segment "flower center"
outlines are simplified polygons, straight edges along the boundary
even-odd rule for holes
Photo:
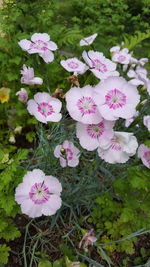
[[[150,151],[146,151],[144,154],[144,156],[143,156],[149,165],[150,167]]]
[[[105,97],[105,101],[107,102],[105,102],[109,107],[111,109],[115,109],[113,110],[120,108],[120,107],[122,108],[126,103],[126,95],[122,93],[122,92],[117,89],[112,89],[114,90],[110,90]]]
[[[47,117],[47,116],[52,114],[54,111],[53,112],[53,107],[49,104],[45,102],[43,102],[38,105],[38,110],[43,116]]]
[[[107,68],[105,64],[103,64],[100,60],[96,59],[95,60],[91,60],[92,62],[93,67],[100,72],[104,73],[107,72]]]
[[[113,150],[119,151],[123,148],[121,146],[119,137],[115,136],[115,137],[111,139],[111,141],[112,143],[110,148]]]
[[[62,152],[61,150],[62,157],[63,157],[67,159],[68,160],[72,160],[73,158],[73,151],[69,148],[62,148]],[[66,156],[67,157],[65,157],[65,156]]]
[[[90,137],[95,139],[101,136],[104,132],[104,123],[102,122],[98,123],[100,124],[93,125],[95,124],[90,124],[88,125],[86,131],[87,129],[87,132]]]
[[[43,183],[45,182],[41,183],[36,183],[32,186],[30,191],[29,194],[30,199],[36,204],[42,204],[48,201],[50,197],[50,193],[47,186]]]
[[[82,114],[82,115],[89,114],[97,112],[96,111],[97,106],[94,101],[91,97],[84,97],[84,96],[77,101],[77,105],[79,109]]]
[[[68,65],[71,69],[75,69],[78,68],[79,65],[77,65],[79,64],[73,61],[70,61],[68,64]]]
[[[48,47],[48,43],[41,40],[36,40],[35,43],[30,44],[30,49],[37,49],[43,51],[48,50],[47,45]]]
[[[121,54],[118,58],[119,61],[122,62],[126,59],[126,57],[122,55]]]

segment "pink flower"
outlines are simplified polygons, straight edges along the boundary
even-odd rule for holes
[[[87,124],[96,124],[103,120],[98,110],[96,103],[94,99],[94,94],[95,96],[94,89],[89,85],[86,86],[82,88],[76,87],[71,88],[66,94],[67,108],[67,109],[70,115],[74,120]]]
[[[34,69],[29,67],[26,67],[26,65],[23,65],[23,70],[21,70],[22,77],[21,78],[21,82],[22,84],[26,84],[30,85],[39,84],[41,85],[43,82],[43,80],[42,79],[38,77],[34,77]]]
[[[120,50],[120,47],[118,46],[114,46],[116,47],[112,47],[110,50],[111,53],[112,51],[112,60],[121,64],[128,64],[130,63],[131,55],[130,53],[129,55],[129,50],[126,48],[124,48]]]
[[[61,101],[53,97],[52,97],[47,93],[38,93],[34,95],[34,100],[29,100],[27,103],[27,109],[30,114],[35,116],[36,119],[41,122],[46,123],[49,121],[53,122],[57,122],[60,121],[62,116],[60,112],[62,104]]]
[[[110,77],[104,81],[100,82],[95,88],[95,92],[97,93],[96,97],[94,98],[98,107],[100,113],[104,119],[109,120],[115,120],[119,118],[122,118],[127,119],[133,117],[136,112],[136,110],[135,109],[140,100],[140,96],[137,90],[136,86],[129,84],[124,78],[120,77]]]
[[[150,168],[150,148],[143,144],[141,144],[138,149],[138,157],[141,158],[142,161],[144,165],[148,168]]]
[[[128,161],[129,159],[129,157],[133,156],[136,152],[138,145],[136,137],[131,133],[123,132],[115,132],[113,137],[110,142],[108,146],[104,145],[103,148],[101,147],[98,148],[98,152],[99,156],[107,162],[112,164],[119,163],[124,163]]]
[[[61,207],[61,201],[60,194],[62,190],[62,188],[61,184],[58,180],[58,179],[52,176],[46,176],[42,170],[38,169],[34,169],[33,171],[29,171],[23,178],[23,182],[17,186],[15,193],[15,200],[19,205],[20,203],[21,207],[22,213],[29,215],[28,216],[33,218],[42,216],[43,215],[49,216],[55,214],[57,210]]]
[[[90,71],[98,78],[103,80],[110,76],[119,76],[119,72],[116,71],[116,64],[110,60],[104,57],[103,53],[97,52],[91,50],[88,52],[84,51],[82,55],[82,56],[87,64],[90,66]]]
[[[15,94],[18,96],[20,97],[18,97],[19,101],[23,102],[27,102],[28,98],[28,94],[26,90],[24,88],[20,88],[22,89]]]
[[[66,140],[62,143],[64,144],[58,145],[56,146],[54,151],[54,155],[55,157],[60,159],[60,165],[63,167],[69,166],[70,167],[76,167],[79,163],[79,152],[78,148],[75,147],[73,143],[67,140]]]
[[[91,45],[97,36],[99,34],[96,33],[92,35],[80,40],[80,46],[86,46]]]
[[[75,74],[73,75],[82,74],[89,68],[87,66],[76,58],[72,58],[65,60],[61,60],[60,64],[69,72],[73,72]]]
[[[93,233],[94,231],[92,228],[90,231],[85,234],[79,244],[79,248],[81,248],[83,245],[83,249],[86,251],[88,250],[88,246],[92,246],[97,240],[97,239]]]
[[[137,86],[140,85],[146,85],[147,80],[148,82],[147,74],[147,70],[139,66],[135,69],[137,70],[130,69],[127,73],[127,74],[129,78],[134,78],[130,80],[129,83],[130,83]]]
[[[145,116],[143,117],[143,121],[144,125],[148,128],[148,131],[150,131],[150,115]]]
[[[54,59],[54,54],[50,51],[54,51],[57,49],[57,45],[54,42],[50,41],[50,36],[46,33],[34,33],[31,37],[31,41],[24,39],[19,42],[18,43],[22,50],[26,51],[30,54],[33,54],[38,53],[40,57],[42,57],[45,62],[48,63],[53,61]]]
[[[106,146],[110,141],[110,140],[113,136],[114,132],[113,131],[114,122],[104,120],[97,124],[84,124],[79,122],[77,123],[76,132],[77,137],[79,138],[80,144],[82,147],[90,151],[91,151],[99,147],[100,146],[105,144]]]

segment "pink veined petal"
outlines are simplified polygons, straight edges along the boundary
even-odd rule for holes
[[[85,114],[81,117],[80,122],[84,123],[85,124],[96,124],[102,121],[103,119],[98,109],[98,107],[95,112],[96,113],[86,114]]]
[[[58,113],[59,112],[60,112],[62,105],[62,103],[59,99],[53,98],[52,97],[49,103],[51,105],[52,105],[54,112]]]
[[[60,121],[62,117],[62,114],[60,113],[52,113],[52,114],[47,116],[46,119],[47,123],[49,121],[56,122]]]
[[[32,186],[35,182],[35,181],[40,183],[41,182],[42,182],[45,176],[44,172],[42,170],[38,169],[34,169],[33,171],[28,171],[24,177],[23,180],[23,182],[27,182],[27,184],[30,184]]]
[[[131,79],[129,82],[130,84],[138,86],[140,85],[144,85],[144,82],[138,79]]]
[[[54,150],[54,156],[57,158],[59,158],[61,154],[60,150],[62,147],[62,145],[57,145]]]
[[[120,117],[115,115],[113,110],[111,110],[107,105],[103,105],[99,107],[98,108],[102,117],[106,120],[114,121],[115,120],[119,118],[117,117]]]
[[[46,63],[49,63],[53,61],[54,59],[54,54],[49,50],[44,51],[43,53],[39,53],[39,54],[43,59]]]
[[[35,102],[39,104],[43,102],[49,103],[53,98],[51,97],[49,93],[44,92],[42,93],[38,93],[34,95],[34,98]]]
[[[27,184],[22,183],[20,184],[19,184],[15,191],[15,201],[19,204],[23,204],[21,203],[25,200],[23,199],[28,199],[28,195],[31,187],[31,185],[26,183]]]
[[[34,33],[31,38],[31,41],[35,42],[36,41],[41,40],[45,42],[48,42],[50,40],[50,36],[46,33]]]
[[[50,193],[51,193],[55,194],[60,195],[60,194],[62,191],[62,186],[61,184],[56,177],[50,176],[45,176],[44,180],[46,185],[48,186]]]
[[[62,204],[61,198],[57,195],[53,194],[55,195],[51,195],[48,201],[42,205],[42,214],[43,214],[47,216],[49,216],[55,214],[58,209],[60,209],[60,208]]]
[[[19,46],[23,49],[21,50],[28,51],[29,50],[31,43],[32,42],[26,39],[24,39],[18,42]]]
[[[36,111],[37,113],[38,107],[37,103],[33,100],[29,100],[27,103],[27,109],[30,114],[33,115],[35,114]]]
[[[47,124],[47,117],[43,116],[38,110],[34,115],[37,120],[43,123]]]
[[[47,48],[53,51],[57,50],[58,48],[55,42],[51,41],[49,41],[48,44]]]
[[[72,160],[68,160],[68,166],[71,167],[76,167],[79,163],[79,159],[77,158],[73,158]]]
[[[82,56],[85,62],[91,67],[92,67],[92,62],[90,58],[89,59],[88,55],[86,51],[83,51]]]
[[[37,84],[41,85],[43,82],[44,81],[40,78],[36,77],[32,79],[32,84]]]
[[[38,54],[42,51],[40,49],[36,48],[32,48],[28,50],[29,55],[30,54],[33,54],[38,53]]]
[[[40,205],[35,205],[33,201],[32,203],[32,200],[24,200],[24,201],[21,205],[21,207],[22,213],[27,214],[29,217],[34,218],[42,216],[42,206]]]
[[[64,159],[61,155],[60,159],[60,163],[61,167],[66,167],[67,165],[66,159]]]

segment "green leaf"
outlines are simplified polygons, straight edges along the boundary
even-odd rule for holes
[[[38,262],[38,267],[53,267],[52,263],[50,261],[46,260],[40,260],[39,264]]]
[[[7,264],[9,255],[10,247],[6,246],[6,244],[2,244],[2,246],[0,243],[0,263],[5,264]]]

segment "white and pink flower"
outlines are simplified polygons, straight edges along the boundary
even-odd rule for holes
[[[91,151],[101,146],[106,145],[109,143],[114,134],[113,130],[114,122],[104,120],[97,124],[85,124],[78,122],[76,128],[76,134],[79,139],[80,143],[81,146],[86,149],[90,151]]]
[[[76,58],[72,58],[65,60],[61,60],[60,64],[69,72],[73,72],[75,74],[73,75],[82,74],[89,68],[87,66]]]
[[[30,54],[33,54],[38,53],[40,57],[42,57],[45,62],[48,63],[53,61],[54,59],[54,55],[52,51],[58,50],[57,49],[57,44],[52,41],[50,41],[50,36],[46,33],[34,33],[31,37],[31,41],[24,39],[19,42],[18,43],[22,50],[26,51]]]
[[[107,120],[117,120],[118,118],[122,118],[127,119],[133,117],[136,112],[136,107],[140,100],[140,96],[137,90],[136,86],[129,84],[124,78],[120,77],[110,77],[105,80],[99,83],[95,88],[96,95],[94,99],[98,107],[98,109],[103,118]]]
[[[133,117],[125,120],[125,127],[129,127],[134,120],[139,116],[139,111],[136,111],[136,112]]]
[[[60,183],[56,177],[50,176],[45,175],[43,171],[39,169],[34,169],[33,171],[29,171],[23,178],[23,182],[17,186],[15,193],[15,201],[19,204],[21,205],[22,214],[23,213],[33,218],[42,216],[43,215],[50,216],[55,214],[57,210],[61,207],[62,202],[60,196],[62,189],[61,183]]]
[[[28,94],[26,90],[27,89],[21,88],[22,89],[15,94],[18,96],[19,101],[23,102],[27,102],[28,98]]]
[[[141,144],[138,149],[138,157],[141,158],[142,161],[145,166],[150,169],[150,148],[143,144]]]
[[[108,59],[102,54],[104,53],[96,52],[91,50],[87,52],[85,50],[82,55],[82,56],[87,64],[89,65],[90,69],[91,72],[98,78],[103,80],[110,76],[119,76],[119,72],[116,71],[116,63],[115,63]]]
[[[88,246],[93,246],[93,245],[97,240],[97,239],[94,234],[94,230],[92,228],[90,231],[85,234],[79,244],[79,248],[84,247],[82,248],[86,251],[88,251]]]
[[[26,65],[23,65],[23,70],[21,70],[22,77],[21,78],[21,83],[24,84],[33,85],[37,84],[41,85],[43,82],[43,80],[42,79],[38,77],[34,77],[34,69],[29,67],[26,67]]]
[[[80,153],[79,149],[75,147],[73,143],[67,140],[65,140],[62,145],[57,145],[54,151],[54,155],[55,157],[60,159],[60,165],[63,167],[69,166],[70,167],[76,167],[79,163],[79,153]]]
[[[131,78],[132,78],[129,82],[134,85],[138,86],[141,85],[145,85],[146,88],[146,84],[148,80],[147,75],[147,70],[139,66],[137,66],[136,70],[130,69],[127,73],[128,77]]]
[[[146,115],[148,116],[144,116],[143,119],[143,123],[147,128],[149,132],[150,130],[150,115]]]
[[[107,162],[113,164],[120,163],[124,163],[128,161],[130,157],[134,155],[135,154],[138,147],[137,139],[136,138],[132,133],[122,132],[115,132],[113,137],[108,145],[104,145],[103,147],[99,147],[98,150],[98,152],[99,156]]]
[[[71,88],[66,94],[67,108],[67,109],[70,115],[74,120],[87,124],[96,124],[102,121],[102,117],[99,111],[98,110],[97,105],[94,99],[94,95],[95,95],[93,87],[92,87],[89,85],[86,86],[82,88],[76,87]]]
[[[120,49],[120,47],[118,46],[114,46],[116,47],[112,47],[110,50],[110,51],[112,54],[112,61],[119,62],[117,63],[124,64],[128,64],[130,63],[131,55],[129,52],[130,51],[126,48]]]
[[[80,40],[80,46],[87,46],[91,45],[97,36],[99,34],[96,33],[90,36],[86,37],[85,38]]]
[[[60,100],[50,96],[48,93],[38,93],[34,95],[34,100],[29,100],[27,103],[27,109],[30,114],[34,116],[39,121],[43,123],[47,123],[49,121],[53,122],[57,122],[61,120],[62,116],[62,115],[60,112],[62,105],[61,101]]]

